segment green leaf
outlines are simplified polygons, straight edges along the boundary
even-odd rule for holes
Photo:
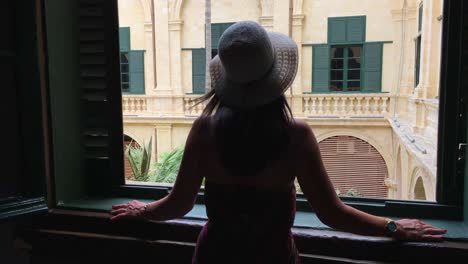
[[[131,169],[135,178],[138,179],[140,176],[140,174],[138,170],[138,166],[137,163],[136,158],[132,153],[134,148],[130,145],[127,148],[126,155],[127,153],[127,158],[128,158]]]
[[[177,148],[170,152],[165,152],[160,155],[160,161],[155,165],[156,173],[153,179],[155,182],[174,183],[177,177],[180,167],[183,155],[184,150],[182,146],[182,148]]]

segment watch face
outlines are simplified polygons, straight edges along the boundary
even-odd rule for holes
[[[393,221],[392,221],[388,223],[387,227],[389,231],[389,232],[393,233],[397,231],[397,226],[395,222]]]

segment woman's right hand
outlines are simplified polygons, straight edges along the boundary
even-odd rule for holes
[[[448,230],[438,228],[428,224],[416,219],[402,219],[400,220],[396,220],[395,222],[398,228],[394,235],[394,238],[404,241],[435,241],[439,242],[444,240],[444,235]]]

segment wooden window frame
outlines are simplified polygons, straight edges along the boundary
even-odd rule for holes
[[[458,220],[462,219],[463,211],[462,207],[463,201],[463,178],[464,169],[457,162],[458,158],[456,149],[461,140],[465,140],[466,124],[465,116],[460,115],[460,110],[464,109],[462,100],[466,93],[463,88],[460,69],[462,65],[462,39],[460,34],[461,30],[461,2],[448,0],[444,6],[444,18],[448,21],[444,25],[442,40],[442,63],[438,147],[438,169],[437,202],[403,201],[383,199],[375,199],[351,197],[342,197],[343,201],[347,204],[370,213],[381,215]],[[125,184],[123,166],[123,137],[120,145],[113,145],[110,151],[115,154],[113,158],[112,177],[105,177],[99,180],[88,195],[114,197],[131,197],[139,199],[145,198],[156,199],[162,198],[170,192],[172,187],[131,185]],[[109,62],[116,72],[119,68],[118,57],[119,53],[118,44],[118,22],[117,13],[111,17],[111,27],[107,28],[115,38],[106,40],[115,44],[110,53],[114,54],[115,60]],[[302,211],[312,211],[304,196],[300,194],[297,197],[297,210]],[[121,120],[121,109],[120,103],[117,99],[112,107],[114,116],[120,116],[117,120]],[[118,132],[123,136],[122,129],[122,122],[114,122],[113,133]],[[203,188],[199,192],[197,203],[204,203]],[[120,79],[115,76],[111,83],[120,85]],[[116,90],[112,92],[119,98]],[[111,10],[117,12],[116,7]],[[452,89],[443,89],[450,86]]]
[[[121,83],[121,87],[122,91],[127,93],[131,91],[130,86],[130,74],[129,69],[128,52],[130,51],[120,51],[120,56],[123,56],[127,55],[127,62],[125,63],[120,60],[120,67]],[[122,67],[123,65],[127,65],[127,71],[125,72],[122,71]],[[124,82],[122,77],[123,77],[126,73],[128,82]],[[122,87],[125,83],[127,86],[127,88]]]
[[[329,45],[330,51],[330,67],[329,72],[330,70],[329,89],[330,93],[341,93],[345,92],[346,93],[361,92],[362,87],[363,75],[363,61],[364,49],[363,45],[354,44],[356,45]],[[351,47],[359,47],[361,50],[361,57],[360,55],[361,63],[359,69],[359,76],[360,76],[358,80],[355,79],[351,80],[348,79],[348,73],[349,67],[348,62],[349,58],[348,49]],[[332,76],[331,71],[337,71],[332,68],[332,63],[333,58],[331,53],[333,48],[343,48],[343,66],[342,70],[343,72],[343,76],[342,80],[336,80],[332,80]],[[358,91],[348,91],[348,81],[359,81],[360,85],[359,86]],[[342,91],[331,91],[331,82],[337,82],[341,81],[342,85]]]

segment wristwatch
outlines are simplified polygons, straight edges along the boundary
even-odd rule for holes
[[[385,229],[387,234],[391,236],[395,236],[394,235],[397,231],[398,227],[395,221],[391,219],[387,218],[385,218],[386,222]]]

